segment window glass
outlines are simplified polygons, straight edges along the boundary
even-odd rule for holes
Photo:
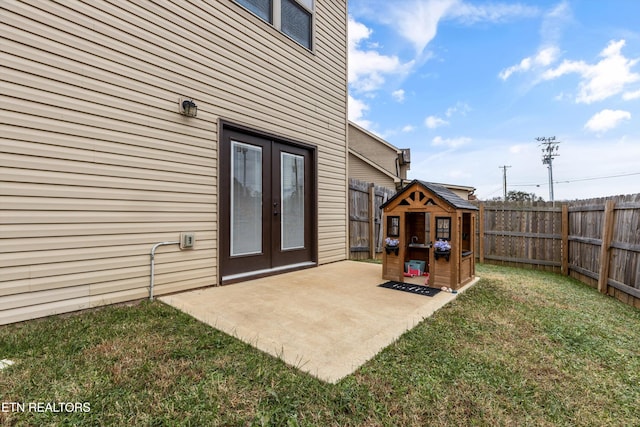
[[[311,14],[293,0],[281,0],[281,31],[289,36],[299,43],[308,48],[311,48]]]
[[[304,157],[283,152],[281,155],[281,200],[282,204],[281,227],[281,250],[304,248],[304,232],[305,228],[304,219],[304,200],[305,196],[304,179]]]
[[[271,13],[272,9],[272,0],[235,0],[240,4],[264,20],[270,23],[273,22]]]
[[[451,217],[436,217],[436,240],[451,240]]]
[[[399,237],[400,233],[399,229],[400,223],[400,217],[398,216],[391,216],[387,217],[387,235],[391,237]]]
[[[232,256],[262,253],[262,238],[262,195],[263,191],[262,174],[262,148],[240,142],[232,141],[231,169],[232,173],[231,204],[231,240],[230,244]]]

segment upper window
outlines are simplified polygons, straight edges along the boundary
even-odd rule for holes
[[[311,49],[312,31],[312,19],[314,0],[237,0],[235,1],[265,21],[270,23],[276,28],[306,48]]]
[[[273,23],[272,6],[273,0],[238,0],[236,1],[249,10],[262,19],[270,23]]]

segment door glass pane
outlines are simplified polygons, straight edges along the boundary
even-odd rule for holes
[[[262,174],[262,148],[248,144],[232,141],[231,168],[231,235],[230,250],[232,256],[262,253],[262,195],[263,191]]]
[[[305,227],[304,220],[304,157],[282,152],[281,157],[281,202],[282,206],[281,213],[281,250],[304,248],[304,231]]]

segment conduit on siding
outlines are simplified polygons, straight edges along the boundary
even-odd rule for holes
[[[149,301],[153,301],[154,280],[155,250],[160,246],[177,244],[181,243],[178,241],[168,241],[164,242],[161,242],[154,245],[151,250],[150,255],[150,280]]]

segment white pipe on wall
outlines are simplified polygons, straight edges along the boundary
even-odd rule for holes
[[[152,248],[150,254],[150,280],[149,301],[153,301],[154,277],[155,251],[159,246],[177,244],[181,243],[178,241],[166,241],[168,242],[163,242],[155,244]]]

